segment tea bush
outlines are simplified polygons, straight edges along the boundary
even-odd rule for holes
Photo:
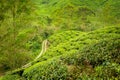
[[[69,39],[65,42],[61,42],[60,44],[57,40],[56,42],[58,45],[54,47],[54,46],[50,46],[46,53],[42,56],[41,57],[41,58],[36,62],[46,60],[50,58],[64,54],[67,54],[72,52],[76,53],[78,50],[86,45],[87,45],[91,44],[96,43],[101,40],[104,39],[111,37],[119,37],[119,32],[120,34],[119,29],[119,27],[108,27],[100,30],[98,30],[91,32],[89,32],[85,34],[86,33],[80,34],[78,34],[80,35],[74,38],[71,38],[69,41]],[[54,45],[55,41],[53,44]],[[50,44],[52,45],[52,43]]]
[[[64,42],[58,43],[58,45],[54,47],[55,46],[50,46],[46,53],[38,59],[38,61],[33,62],[33,65],[29,67],[24,69],[22,74],[20,76],[19,72],[15,74],[14,74],[8,75],[13,76],[17,74],[24,80],[82,80],[86,79],[93,80],[99,80],[104,79],[115,80],[113,79],[119,80],[120,78],[120,54],[120,35],[119,37],[120,31],[120,27],[105,27],[107,28],[100,29],[95,31],[89,32],[85,34],[77,36],[76,37]],[[5,78],[4,76],[3,79]]]

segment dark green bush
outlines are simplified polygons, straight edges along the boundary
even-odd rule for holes
[[[57,59],[52,59],[54,60],[49,60],[49,61],[36,64],[33,66],[25,70],[24,74],[22,75],[27,79],[25,80],[30,80],[28,79],[33,80],[61,80],[59,79],[65,80],[66,78],[67,72],[66,74],[67,70],[67,69],[65,65],[60,63]]]
[[[5,76],[0,78],[0,80],[23,80],[22,77],[21,79],[19,75],[5,75]]]

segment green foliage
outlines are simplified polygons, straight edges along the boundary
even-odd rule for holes
[[[1,56],[0,61],[0,65],[1,65],[3,69],[13,69],[17,68],[21,66],[32,59],[30,54],[26,54],[31,52],[29,52],[29,51],[24,48],[24,46],[27,42],[29,37],[30,38],[33,37],[32,32],[35,32],[35,28],[34,30],[30,30],[33,26],[33,22],[32,22],[33,18],[35,20],[33,17],[34,16],[34,12],[33,8],[35,8],[33,5],[32,7],[33,3],[33,2],[26,0],[25,1],[21,0],[16,1],[14,0],[9,1],[7,0],[1,0],[0,3],[0,45],[1,43],[0,48],[0,54]],[[31,18],[32,20],[30,20]]]
[[[30,61],[32,62],[32,66],[28,68],[23,69],[21,68],[17,70],[13,71],[9,74],[4,76],[0,80],[38,80],[42,79],[43,80],[72,80],[96,80],[107,79],[111,80],[116,79],[120,79],[120,64],[119,66],[120,60],[120,53],[119,49],[120,45],[120,29],[119,25],[120,21],[120,10],[119,8],[120,4],[120,0],[93,0],[95,1],[89,0],[17,0],[19,1],[11,0],[12,1],[6,0],[0,0],[0,67],[6,70],[10,70],[18,68]],[[41,51],[42,42],[44,39],[48,39],[47,50],[45,54],[41,56],[38,60],[34,61],[32,59]],[[105,26],[116,26],[114,27],[108,27],[101,29],[97,29]],[[80,32],[84,30],[85,32]],[[92,31],[88,33],[87,31]]]
[[[53,60],[49,60],[48,62],[44,62],[36,64],[25,71],[23,75],[24,77],[28,77],[26,79],[30,80],[28,79],[34,80],[34,79],[38,80],[42,79],[43,80],[51,80],[56,79],[54,80],[63,79],[67,79],[65,78],[67,74],[66,73],[67,69],[65,65],[61,64],[58,63],[60,62],[55,59],[55,61]],[[35,74],[37,76],[32,76],[32,74]],[[44,70],[45,67],[46,70]],[[31,73],[28,73],[29,72]],[[40,75],[42,76],[39,76]]]
[[[118,46],[119,40],[118,42],[116,41],[114,45],[114,41],[114,40],[107,39],[102,41],[101,41],[96,44],[84,47],[83,51],[80,50],[79,54],[77,53],[69,55],[67,54],[66,56],[56,57],[55,59],[51,60],[46,60],[48,61],[38,63],[27,69],[25,71],[23,75],[28,78],[26,78],[27,80],[32,79],[30,80],[39,79],[60,79],[64,80],[69,79],[101,79],[119,79],[120,75],[119,77],[120,72],[119,70],[119,66],[118,62],[110,63],[113,62],[114,59],[118,59],[119,55],[114,57],[112,57],[111,53],[119,53],[113,51],[119,51],[116,46],[117,44]],[[61,64],[65,66],[62,70],[63,73],[64,71],[64,74],[60,73],[62,72],[58,70],[62,69],[61,68]],[[108,48],[110,47],[110,49],[112,45],[115,48],[109,50]],[[106,52],[103,54],[107,53],[109,54],[103,55],[102,55],[102,52]],[[97,50],[90,46],[92,46],[98,48]],[[93,61],[90,59],[92,59],[94,60],[96,64],[93,64]],[[99,48],[102,48],[103,46],[104,50],[102,51]],[[103,43],[102,47],[97,44],[100,44]],[[98,58],[99,59],[97,60],[93,59],[96,57]],[[57,76],[57,78],[53,75],[56,73]],[[108,44],[112,42],[113,44],[112,43],[109,47]],[[62,77],[60,77],[57,74],[61,74]],[[102,56],[103,58],[99,58],[98,57]],[[50,61],[53,64],[49,64]],[[60,65],[57,68],[56,66]],[[102,42],[106,41],[105,42],[105,43]],[[57,62],[58,61],[59,59],[59,62]],[[87,53],[87,57],[86,55]],[[57,63],[56,65],[56,61]],[[66,67],[65,65],[66,63]],[[55,66],[56,68],[54,68]],[[51,76],[52,74],[53,76]],[[117,50],[114,50],[115,49]],[[96,55],[97,53],[97,56]],[[99,60],[100,59],[102,60]],[[37,76],[38,75],[40,76]],[[64,75],[66,76],[63,76]]]
[[[64,32],[63,32],[56,34],[53,35],[48,38],[49,44],[49,46],[56,46],[61,43],[64,43],[68,41],[73,38],[77,37],[77,36],[85,34],[84,32],[76,31],[66,31]]]
[[[105,79],[109,78],[110,80],[110,78],[113,79],[117,79],[118,77],[119,80],[120,76],[119,77],[120,73],[120,65],[117,63],[104,62],[102,66],[98,66],[95,68],[96,74],[93,75],[97,77],[102,77],[100,78],[104,77],[104,79]],[[106,74],[107,74],[107,75],[106,76]],[[117,78],[116,78],[116,77],[117,77]]]
[[[57,36],[56,39],[55,41],[54,38],[53,39],[54,42],[53,42],[53,46],[51,46],[49,48],[45,54],[46,55],[41,56],[41,58],[36,62],[46,60],[53,57],[65,54],[74,53],[76,53],[80,49],[85,46],[88,45],[96,43],[103,39],[108,39],[106,38],[112,37],[114,38],[119,37],[119,33],[120,33],[118,30],[119,30],[119,27],[109,27],[102,29],[91,32],[85,34],[83,33],[82,35],[82,33],[75,37],[71,37],[69,41],[69,39],[67,40],[65,36],[65,41],[60,43],[60,39],[57,39]],[[64,37],[63,35],[63,39],[64,41]],[[58,36],[60,34],[59,32]],[[52,40],[52,39],[51,37],[51,42]],[[67,35],[69,35],[68,33]],[[52,43],[50,44],[52,45]],[[57,46],[54,46],[55,45]]]
[[[62,45],[68,49],[69,48],[68,52],[63,50],[63,47],[60,47],[61,43],[59,43],[59,49],[55,49],[54,47],[49,50],[47,54],[47,51],[46,54],[41,57],[40,60],[42,62],[38,62],[32,66],[26,69],[25,70],[23,74],[23,78],[24,76],[27,80],[31,79],[32,80],[37,79],[35,80],[44,79],[51,79],[49,80],[56,79],[63,79],[61,80],[72,79],[76,80],[83,79],[91,79],[89,80],[98,79],[118,79],[120,78],[119,73],[120,75],[119,65],[120,61],[119,63],[120,56],[119,55],[120,53],[119,48],[120,46],[119,33],[120,28],[118,27],[108,27],[103,29],[102,29],[91,32],[88,33],[81,37],[82,36],[78,36],[78,38],[75,37],[75,39],[69,40],[74,44],[67,46],[66,44],[69,42],[65,42],[67,43],[62,42],[66,45]],[[76,52],[76,47],[75,49],[72,45],[76,46],[77,45],[73,42],[74,40],[77,44],[79,41],[79,46],[77,47],[81,47]],[[46,61],[42,61],[42,58],[44,58],[44,56],[45,56],[47,60]],[[114,74],[113,72],[114,70]],[[50,56],[47,56],[48,55]]]
[[[21,79],[19,75],[7,75],[5,76],[0,78],[0,80],[23,80],[22,77]]]
[[[55,26],[57,28],[59,27],[60,29],[69,30],[67,29],[78,30],[89,31],[94,30],[103,26],[112,25],[120,24],[119,23],[119,5],[119,0],[113,1],[115,0],[96,0],[92,1],[88,0],[56,0],[35,0],[39,7],[37,11],[38,14],[40,19],[40,24],[42,24],[44,26]]]
[[[73,54],[68,57],[68,55],[67,55],[63,57],[60,58],[64,61],[65,59],[65,63],[67,63],[69,65],[73,65],[77,66],[80,72],[79,72],[75,75],[83,74],[80,76],[76,76],[76,78],[83,79],[91,79],[89,80],[98,79],[118,79],[120,78],[119,73],[120,75],[119,66],[120,66],[119,63],[120,55],[119,57],[120,51],[119,52],[120,43],[119,45],[120,41],[119,38],[111,38],[113,37],[106,39],[102,40],[95,44],[91,44],[91,45],[85,47],[77,53]],[[71,64],[70,61],[73,61]]]
[[[7,70],[12,69],[12,70],[18,68],[22,66],[20,65],[26,64],[28,60],[31,60],[33,58],[31,56],[26,53],[20,53],[14,54],[16,53],[11,53],[11,55],[9,54],[4,54],[0,61],[1,61],[0,64],[1,64],[3,69]]]
[[[119,10],[120,2],[119,0],[113,1],[115,0],[109,0],[104,4],[101,14],[101,16],[100,16],[103,22],[111,24],[118,24],[120,22],[119,18],[120,20],[120,15],[119,17],[120,13],[120,8]]]

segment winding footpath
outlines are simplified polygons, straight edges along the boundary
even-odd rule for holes
[[[42,44],[42,49],[38,56],[33,60],[36,60],[41,57],[42,54],[46,52],[47,44],[47,40],[44,40]]]
[[[49,41],[45,40],[42,42],[42,49],[38,56],[32,61],[35,61],[42,56],[42,54],[46,52],[47,46],[47,42]],[[30,66],[31,66],[31,62],[23,66],[22,67],[22,68],[26,68]]]

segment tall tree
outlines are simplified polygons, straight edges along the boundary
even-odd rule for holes
[[[25,28],[27,24],[31,23],[30,18],[32,13],[34,12],[35,8],[34,3],[30,0],[0,0],[0,31],[1,29],[0,33],[3,33],[0,36],[0,43],[1,41],[0,49],[1,47],[0,51],[0,55],[4,56],[4,57],[0,59],[2,61],[0,61],[3,66],[7,66],[9,68],[21,67],[19,66],[21,65],[25,63],[22,63],[22,59],[23,58],[19,59],[15,57],[16,56],[20,55],[18,54],[20,50],[19,49],[21,48],[16,44],[17,33],[18,34],[20,29]],[[16,64],[15,61],[20,59],[19,64],[20,62],[21,61],[21,63],[20,65]],[[8,65],[11,64],[9,59],[13,59],[13,61],[14,61],[12,65]],[[11,56],[15,56],[12,58]],[[18,47],[20,48],[18,49],[17,49]],[[15,65],[19,65],[18,66],[17,66]]]

